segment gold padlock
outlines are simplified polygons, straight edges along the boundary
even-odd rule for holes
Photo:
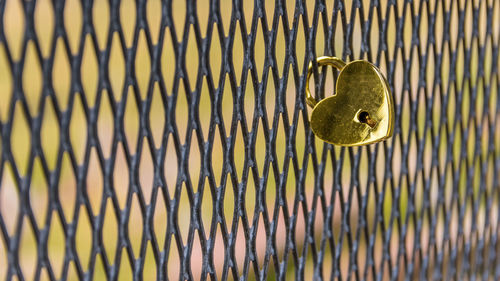
[[[393,99],[387,81],[378,68],[366,61],[358,60],[347,63],[338,58],[325,56],[317,59],[318,66],[331,65],[340,71],[338,76],[334,95],[317,102],[310,92],[309,82],[312,71],[312,63],[309,64],[306,86],[306,103],[313,108],[310,122],[312,130],[317,137],[328,143],[343,146],[357,146],[375,143],[386,139],[392,136],[394,124],[394,114]]]

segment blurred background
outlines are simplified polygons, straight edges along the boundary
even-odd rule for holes
[[[115,276],[121,281],[142,275],[144,280],[155,280],[160,271],[176,281],[184,265],[196,281],[207,274],[209,257],[215,276],[235,280],[240,274],[254,280],[256,274],[267,274],[267,280],[274,280],[282,270],[288,280],[356,276],[387,279],[435,263],[444,276],[466,259],[472,264],[470,272],[491,271],[499,262],[499,187],[500,131],[498,89],[499,81],[500,4],[496,1],[379,1],[368,1],[309,1],[261,1],[262,11],[251,1],[237,1],[243,14],[238,16],[233,1],[94,0],[36,1],[0,0],[2,32],[0,36],[0,122],[3,136],[0,142],[0,280],[80,280],[85,273],[100,281]],[[360,58],[375,62],[389,79],[394,95],[397,115],[395,136],[387,142],[361,148],[345,149],[324,144],[310,133],[308,126],[309,109],[304,106],[302,88],[308,62],[315,56],[335,54],[347,61]],[[320,69],[322,96],[334,93],[334,70]],[[195,208],[203,223],[196,228],[192,219]],[[210,16],[216,8],[220,13],[220,23]],[[189,18],[191,4],[197,18]],[[217,212],[223,213],[224,222],[218,221]],[[482,267],[473,267],[483,257]],[[225,69],[226,58],[233,67]],[[181,264],[184,254],[190,262]]]

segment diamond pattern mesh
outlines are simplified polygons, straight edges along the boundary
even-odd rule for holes
[[[199,0],[64,0],[0,0],[0,280],[357,280],[500,279],[500,110],[499,87],[500,2],[496,0],[403,1]],[[310,131],[304,93],[307,64],[322,55],[334,55],[348,61],[362,58],[377,64],[386,75],[395,98],[395,136],[386,142],[358,148],[340,148],[320,142]],[[321,98],[332,93],[337,72],[314,65],[315,90]]]

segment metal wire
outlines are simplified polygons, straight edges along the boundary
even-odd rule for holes
[[[87,0],[83,1],[0,0],[0,133],[0,279],[5,280],[152,280],[449,280],[500,280],[500,75],[499,71],[500,4],[499,0],[393,1],[212,0],[208,1]],[[325,55],[337,56],[346,61],[363,58],[377,65],[387,76],[396,104],[395,135],[386,142],[359,148],[340,148],[320,142],[309,129],[305,90],[308,63],[313,62],[316,98],[330,94],[335,77],[326,67],[319,70],[314,58]]]

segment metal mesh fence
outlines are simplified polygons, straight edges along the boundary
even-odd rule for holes
[[[500,279],[500,109],[499,88],[500,0],[389,1],[367,0],[344,1],[142,0],[0,0],[0,280],[385,280]],[[395,135],[386,142],[357,148],[340,148],[320,142],[310,131],[304,93],[307,64],[322,55],[334,55],[348,61],[361,58],[373,62],[386,74],[395,99]],[[314,65],[315,90],[320,96],[331,95],[337,72]]]

